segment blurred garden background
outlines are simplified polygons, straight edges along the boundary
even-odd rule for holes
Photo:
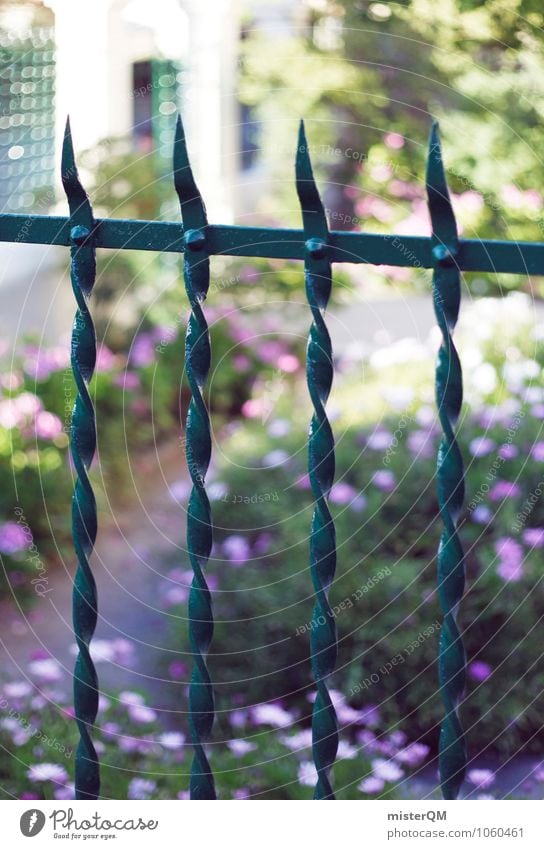
[[[332,229],[428,235],[430,228],[423,182],[431,119],[440,119],[445,166],[462,237],[543,241],[544,9],[531,0],[366,2],[355,0],[236,2],[159,2],[95,2],[93,37],[68,40],[74,4],[55,2],[0,2],[1,201],[4,211],[67,214],[58,182],[59,130],[70,110],[80,172],[98,217],[180,220],[169,167],[176,110],[187,124],[191,159],[213,222],[301,227],[293,175],[297,125],[304,116],[313,162]],[[328,408],[337,444],[337,470],[331,500],[338,538],[338,570],[330,595],[337,620],[340,656],[331,684],[342,737],[333,780],[339,799],[437,797],[436,758],[441,707],[436,662],[440,616],[435,586],[438,538],[435,461],[440,432],[434,405],[434,361],[440,338],[433,319],[428,270],[336,265],[328,320],[335,352],[335,381]],[[305,383],[305,349],[310,317],[299,263],[215,257],[206,312],[212,333],[212,367],[206,393],[213,420],[213,457],[208,480],[216,535],[208,572],[217,626],[208,661],[216,692],[217,719],[208,751],[222,799],[311,799],[315,775],[311,760],[310,712],[314,693],[308,659],[313,605],[307,553],[312,501],[306,469],[310,404]],[[96,734],[106,798],[187,798],[191,754],[186,720],[190,662],[186,615],[191,574],[185,546],[185,516],[190,486],[184,454],[188,388],[183,364],[187,306],[179,255],[100,251],[92,306],[99,346],[92,392],[96,407],[99,451],[91,474],[99,506],[99,535],[93,563],[99,589],[99,622],[92,648],[102,688]],[[464,274],[463,305],[456,337],[465,376],[465,402],[458,432],[467,471],[466,508],[460,525],[467,561],[467,587],[459,619],[468,655],[468,685],[461,708],[470,761],[463,794],[469,798],[540,798],[544,787],[542,650],[544,517],[543,279],[523,275]],[[69,354],[73,306],[65,251],[3,244],[0,421],[1,562],[0,787],[3,798],[72,798],[75,735],[70,680],[74,658],[70,605],[74,560],[70,538],[70,504],[74,475],[67,448],[74,393]]]

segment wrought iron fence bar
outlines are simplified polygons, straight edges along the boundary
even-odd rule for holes
[[[433,243],[431,237],[352,232],[331,231],[329,240],[330,262],[429,268],[433,267],[432,251]],[[209,224],[207,230],[209,255],[305,260],[305,242],[303,230],[292,228],[267,228]],[[460,239],[456,261],[458,270],[544,276],[544,243],[536,242]],[[183,230],[177,222],[113,219],[96,219],[94,241],[97,248],[176,252],[184,252]],[[66,217],[2,213],[0,217],[0,242],[44,244],[70,246],[70,219]]]

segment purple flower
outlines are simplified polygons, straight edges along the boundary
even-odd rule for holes
[[[186,664],[181,661],[176,660],[169,664],[168,670],[170,675],[172,679],[177,680],[183,680],[187,674],[188,670]]]
[[[235,534],[228,537],[223,541],[222,550],[227,559],[235,566],[241,566],[249,560],[251,555],[251,547],[247,539],[240,535]]]
[[[544,404],[540,403],[542,404],[537,404],[531,407],[531,413],[534,418],[544,419]]]
[[[394,474],[388,470],[377,470],[372,476],[372,481],[376,487],[385,492],[391,492],[395,489],[396,483]]]
[[[518,484],[504,480],[500,480],[490,489],[489,496],[492,501],[500,501],[509,498],[517,497],[521,494],[521,490]]]
[[[544,442],[541,441],[534,444],[532,448],[531,454],[534,460],[540,462],[544,462]]]
[[[429,746],[418,742],[414,742],[397,752],[396,756],[397,760],[411,767],[414,767],[420,764],[427,756],[429,752]]]
[[[523,542],[528,546],[532,548],[540,548],[544,547],[544,528],[527,528],[522,535]]]
[[[61,668],[58,662],[53,658],[49,658],[30,662],[28,666],[29,672],[42,681],[48,683],[53,683],[62,680],[64,676]]]
[[[406,442],[407,446],[411,453],[419,457],[426,458],[430,458],[434,456],[435,451],[432,432],[424,430],[416,430],[409,434]]]
[[[155,350],[152,336],[147,333],[141,333],[135,339],[130,350],[129,359],[131,365],[142,368],[150,365],[155,360]]]
[[[378,793],[384,789],[385,784],[384,780],[375,776],[369,776],[360,783],[357,787],[362,793],[369,795],[374,795]]]
[[[156,784],[153,780],[139,778],[135,778],[130,781],[128,788],[128,799],[139,800],[149,799],[156,788]]]
[[[0,526],[0,552],[4,554],[13,554],[29,547],[32,542],[30,535],[23,527],[12,521],[8,521]]]
[[[476,787],[486,789],[495,781],[495,774],[492,770],[486,769],[470,769],[467,774],[467,780],[476,786]]]
[[[492,669],[490,665],[482,661],[474,661],[468,665],[468,670],[469,674],[475,681],[482,682],[486,680],[492,674]]]
[[[469,450],[473,457],[482,457],[491,453],[496,448],[496,443],[491,439],[484,437],[479,437],[472,440],[469,444]]]
[[[392,439],[392,434],[390,431],[382,429],[376,429],[373,433],[369,435],[366,441],[367,446],[372,450],[381,451],[386,450],[391,445]]]
[[[70,800],[74,798],[75,788],[74,783],[70,782],[64,786],[60,786],[54,790],[54,795],[55,799],[60,800]]]
[[[477,505],[474,509],[471,514],[472,520],[480,524],[487,524],[492,518],[492,513],[490,509],[485,505]]]
[[[352,486],[344,481],[340,481],[333,486],[330,492],[329,499],[331,503],[342,505],[350,504],[357,496],[358,494],[357,490]]]

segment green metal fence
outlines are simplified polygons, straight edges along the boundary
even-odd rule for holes
[[[437,587],[443,617],[439,645],[439,680],[444,709],[439,746],[440,778],[444,799],[457,798],[464,778],[466,755],[458,708],[465,682],[465,654],[455,617],[464,591],[464,555],[457,528],[464,497],[463,464],[455,433],[463,394],[461,366],[452,336],[458,318],[461,296],[460,271],[544,274],[544,243],[460,240],[448,192],[437,125],[433,125],[430,138],[426,179],[431,228],[429,237],[417,237],[330,231],[313,174],[304,129],[301,123],[296,156],[296,186],[301,208],[303,229],[281,229],[210,225],[190,166],[182,123],[178,118],[174,143],[174,184],[180,202],[182,222],[95,219],[89,199],[78,178],[69,124],[66,128],[62,158],[62,179],[70,211],[69,217],[0,214],[0,241],[70,246],[72,286],[77,305],[71,345],[71,361],[78,392],[71,423],[71,451],[77,477],[72,504],[73,540],[78,562],[73,589],[73,623],[78,652],[74,674],[74,707],[80,736],[75,765],[76,799],[96,799],[100,790],[99,763],[92,737],[98,707],[98,681],[89,648],[97,620],[97,591],[89,560],[97,534],[97,509],[88,473],[96,448],[96,423],[89,387],[96,363],[95,337],[89,302],[95,280],[96,248],[153,250],[183,254],[185,289],[191,310],[186,335],[186,367],[191,393],[186,425],[186,458],[192,484],[187,513],[187,546],[194,575],[188,603],[189,637],[194,666],[189,691],[189,720],[194,753],[190,784],[192,799],[215,799],[214,779],[204,746],[215,722],[213,688],[205,658],[213,636],[212,601],[205,574],[212,545],[212,517],[205,481],[211,455],[210,417],[202,395],[212,360],[204,304],[210,283],[210,256],[221,255],[303,260],[310,324],[307,354],[307,385],[314,410],[309,429],[308,467],[315,509],[310,530],[310,573],[315,595],[315,621],[320,624],[311,633],[310,663],[317,690],[312,716],[313,754],[317,775],[314,799],[335,799],[330,775],[338,747],[337,719],[326,682],[336,666],[337,643],[335,621],[328,597],[336,566],[335,526],[327,503],[334,476],[334,437],[325,411],[333,375],[332,347],[324,316],[332,286],[332,264],[341,262],[433,268],[432,292],[436,319],[442,335],[436,367],[436,401],[443,434],[437,457],[438,504],[443,527],[438,553]]]

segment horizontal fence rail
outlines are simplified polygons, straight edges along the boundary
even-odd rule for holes
[[[433,269],[432,247],[433,243],[431,237],[331,231],[328,244],[330,262],[395,266]],[[267,228],[208,224],[207,229],[207,251],[210,256],[216,255],[294,260],[305,260],[305,239],[303,230],[291,228]],[[486,272],[544,276],[544,243],[459,239],[456,264],[460,271]],[[97,218],[93,235],[95,247],[119,250],[125,249],[178,253],[185,251],[184,232],[179,223],[173,222]],[[0,242],[7,242],[70,246],[70,217],[7,214],[0,214]]]
[[[94,282],[96,248],[182,253],[185,288],[191,311],[186,334],[185,360],[191,395],[186,425],[186,458],[192,484],[187,513],[187,549],[193,572],[188,608],[189,638],[194,665],[189,691],[189,721],[194,752],[190,786],[192,799],[216,799],[215,783],[205,747],[214,723],[214,695],[206,658],[213,634],[213,609],[205,572],[213,542],[212,513],[204,482],[211,458],[210,418],[203,394],[211,363],[211,350],[204,306],[210,283],[211,255],[303,260],[307,301],[311,317],[306,364],[307,385],[313,409],[308,440],[308,471],[314,503],[310,537],[309,567],[315,598],[315,617],[321,625],[313,631],[308,654],[317,692],[312,714],[313,755],[317,775],[314,799],[334,799],[332,769],[338,746],[337,718],[327,685],[336,663],[337,637],[329,596],[336,568],[336,544],[334,524],[327,499],[334,480],[334,437],[325,409],[333,378],[333,354],[324,315],[332,288],[333,263],[358,263],[432,269],[432,290],[435,315],[442,337],[435,370],[436,400],[443,435],[437,457],[438,508],[443,527],[437,558],[437,587],[443,618],[438,651],[439,682],[444,708],[439,744],[439,770],[443,796],[449,800],[459,795],[466,767],[465,741],[458,711],[465,682],[465,656],[456,616],[464,592],[465,566],[458,526],[464,499],[464,468],[455,430],[463,398],[461,362],[452,338],[461,305],[461,270],[544,276],[544,243],[460,239],[448,190],[437,125],[431,129],[426,178],[430,227],[429,237],[329,231],[323,206],[313,175],[309,151],[301,124],[295,175],[304,228],[294,229],[209,225],[204,204],[192,174],[182,123],[178,118],[174,148],[174,183],[181,209],[180,222],[95,219],[87,195],[78,178],[68,123],[62,156],[62,177],[71,213],[66,217],[0,213],[0,242],[60,245],[71,248],[71,278],[77,309],[71,344],[72,367],[79,394],[72,414],[71,449],[77,477],[72,504],[72,531],[77,560],[73,597],[73,620],[78,652],[74,676],[75,717],[81,737],[76,757],[76,798],[97,799],[100,791],[99,763],[92,737],[96,717],[99,687],[89,648],[99,612],[90,559],[96,535],[96,507],[88,472],[96,447],[96,428],[89,388],[96,360],[96,345],[89,301]]]

